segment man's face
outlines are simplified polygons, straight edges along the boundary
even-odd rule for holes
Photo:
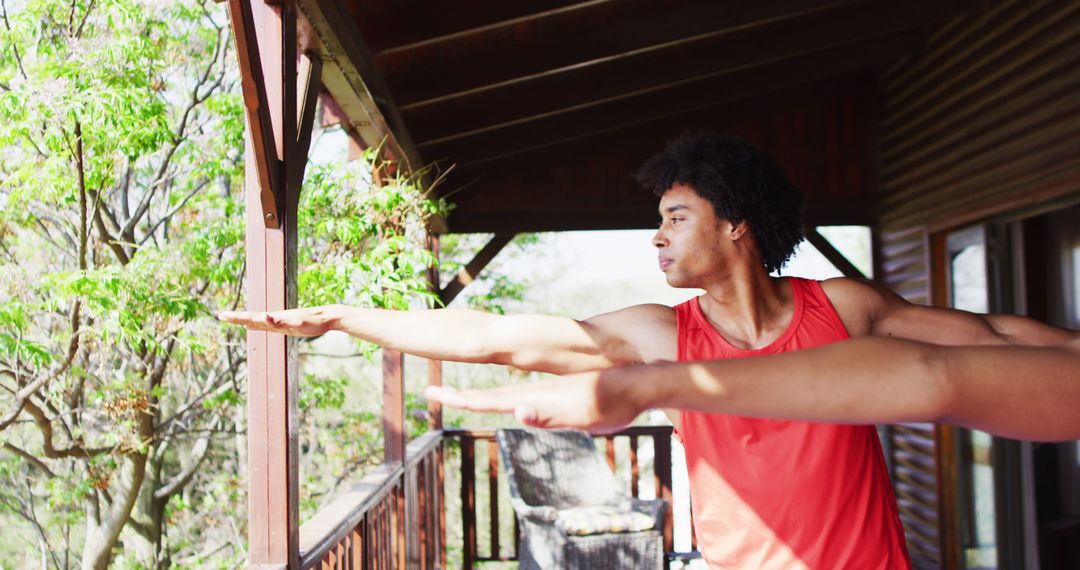
[[[659,209],[661,220],[660,226],[653,239],[653,245],[658,248],[658,259],[660,268],[665,274],[668,284],[676,288],[705,287],[710,280],[721,277],[725,269],[730,247],[731,224],[717,216],[712,205],[688,186],[676,182],[661,198]]]

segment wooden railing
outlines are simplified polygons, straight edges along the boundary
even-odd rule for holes
[[[501,471],[494,429],[445,429],[446,439],[455,438],[459,441],[461,450],[461,501],[463,537],[463,569],[469,570],[478,563],[517,560],[518,550],[518,534],[517,521],[511,506],[500,502],[501,489],[506,484]],[[650,498],[664,498],[668,503],[663,531],[666,560],[697,558],[696,544],[692,543],[690,552],[675,552],[673,546],[672,465],[672,428],[668,426],[634,426],[617,433],[596,438],[612,470],[628,481],[625,492],[634,497],[640,497],[647,486],[653,491]],[[651,485],[645,485],[640,458],[642,440],[651,440],[653,453]],[[502,517],[509,517],[513,522],[513,542],[506,545],[499,539]],[[481,552],[477,532],[481,528],[488,528],[487,548]],[[478,509],[477,498],[487,495],[486,513]],[[485,477],[486,482],[477,478],[478,472]],[[478,515],[486,514],[486,520],[479,520]],[[478,457],[478,447],[484,448]]]
[[[443,438],[441,432],[431,431],[407,445],[404,463],[384,464],[368,474],[350,491],[340,496],[318,512],[300,528],[300,557],[302,570],[379,570],[395,568],[424,569],[445,568],[445,520],[443,498]]]

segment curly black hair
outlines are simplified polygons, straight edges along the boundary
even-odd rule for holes
[[[640,183],[660,197],[676,183],[687,185],[703,198],[712,203],[718,216],[736,225],[745,220],[761,254],[765,269],[771,273],[782,268],[792,255],[797,245],[803,238],[803,192],[789,181],[784,170],[766,154],[740,138],[710,133],[685,133],[667,144],[663,150],[646,161],[635,177]]]

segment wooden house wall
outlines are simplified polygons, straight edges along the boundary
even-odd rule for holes
[[[884,431],[885,448],[889,456],[892,479],[913,567],[917,570],[941,568],[947,556],[942,539],[942,523],[939,481],[939,452],[935,427],[932,423],[910,423],[888,426]],[[925,229],[921,227],[907,230],[881,232],[877,258],[878,267],[876,273],[885,284],[912,303],[932,304],[931,261],[930,244]]]
[[[932,31],[923,52],[883,71],[879,85],[878,146],[879,236],[876,257],[880,279],[903,296],[920,304],[943,304],[945,297],[941,245],[947,230],[1080,193],[1080,48],[1080,3],[1069,0],[1007,0],[987,3],[985,9],[958,17]],[[915,568],[957,568],[960,564],[958,514],[955,510],[955,441],[953,429],[924,424],[889,427],[886,438],[894,484]]]
[[[1080,191],[1080,64],[1080,4],[1074,0],[1009,0],[990,3],[986,9],[953,19],[932,33],[923,52],[896,65],[882,73],[879,130],[879,190],[882,200],[880,223],[884,230],[896,230],[926,223],[931,233]]]

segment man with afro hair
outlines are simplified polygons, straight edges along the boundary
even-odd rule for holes
[[[791,404],[776,415],[761,407],[732,408],[730,413],[714,413],[707,403],[717,399],[687,368],[662,362],[732,361],[790,352],[819,347],[855,337],[892,337],[936,345],[1061,345],[1075,338],[1075,333],[1014,316],[985,315],[912,305],[877,284],[844,278],[819,281],[771,276],[788,261],[803,236],[801,192],[770,157],[740,139],[707,133],[689,133],[674,140],[642,166],[637,180],[659,196],[660,225],[652,241],[658,252],[658,266],[672,287],[703,289],[704,294],[675,307],[653,304],[639,305],[581,320],[538,315],[497,315],[453,309],[397,312],[334,305],[269,313],[223,312],[222,320],[261,330],[311,337],[336,329],[383,346],[432,359],[497,364],[582,378],[580,403],[560,402],[563,408],[579,405],[581,417],[607,417],[638,402],[675,402],[681,409],[665,410],[686,450],[696,535],[705,560],[714,568],[898,569],[910,567],[896,503],[874,425],[859,422],[858,402],[848,404],[846,414],[788,413],[789,408],[802,410],[838,396],[823,389],[782,398],[769,391],[763,399]],[[647,373],[651,393],[701,394],[699,400],[651,397],[630,401],[621,391],[606,392],[596,378],[623,370]],[[482,399],[484,393],[456,394],[443,390],[430,393],[435,398],[460,407],[509,411]],[[804,386],[790,365],[781,373],[791,386]],[[530,412],[518,416],[530,425],[546,425]],[[750,377],[743,388],[750,399],[757,388]],[[541,382],[530,397],[545,393]],[[521,395],[520,387],[502,393]]]

